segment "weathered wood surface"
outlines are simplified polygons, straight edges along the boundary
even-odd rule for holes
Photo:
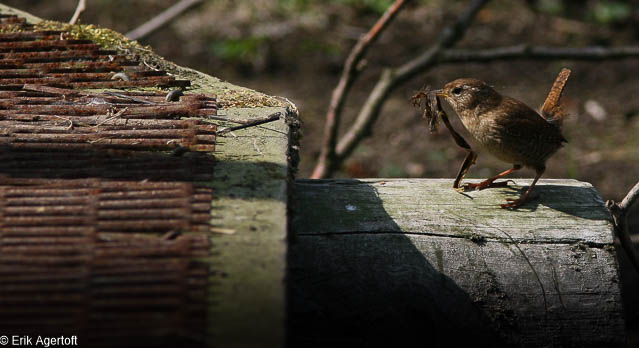
[[[368,180],[297,180],[292,222],[293,240],[289,249],[289,337],[293,346],[372,345],[400,344],[414,341],[426,344],[479,343],[533,347],[550,346],[621,346],[625,339],[616,259],[610,217],[600,196],[590,184],[571,180],[542,180],[535,190],[541,197],[515,211],[501,209],[498,205],[507,197],[516,198],[531,180],[517,180],[513,187],[458,194],[451,188],[452,180],[410,179]]]
[[[212,261],[215,272],[211,279],[211,309],[209,313],[210,334],[208,346],[229,348],[260,347],[283,347],[285,343],[285,282],[287,237],[287,198],[288,192],[287,177],[289,173],[288,161],[290,128],[283,119],[263,126],[241,130],[220,140],[212,185],[216,198],[212,205],[213,213],[217,217],[211,222],[218,232],[212,239],[214,255]],[[274,112],[288,113],[285,108],[231,108],[223,111],[231,119],[247,120],[266,116]]]

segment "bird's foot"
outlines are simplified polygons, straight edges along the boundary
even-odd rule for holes
[[[537,195],[525,195],[518,199],[512,199],[508,198],[506,199],[509,203],[500,204],[501,208],[508,209],[516,209],[525,203],[536,199],[540,196]]]
[[[479,183],[467,183],[461,186],[460,190],[464,191],[477,190],[481,190],[489,188],[504,187],[508,187],[508,182],[515,182],[512,180],[508,180],[497,182],[492,181],[488,180],[486,180]]]

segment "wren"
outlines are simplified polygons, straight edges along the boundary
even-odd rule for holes
[[[494,182],[498,179],[520,169],[525,166],[536,170],[536,175],[531,185],[519,199],[507,199],[508,203],[502,204],[501,208],[517,208],[532,198],[531,191],[546,169],[546,162],[566,141],[561,132],[561,121],[564,115],[556,105],[544,106],[544,117],[522,102],[511,97],[503,96],[483,81],[471,78],[461,78],[448,83],[441,90],[433,91],[437,97],[446,101],[457,114],[465,127],[481,146],[497,158],[505,162],[512,163],[512,168],[479,183],[467,183],[460,186],[461,181],[470,166],[474,164],[477,156],[473,150],[468,147],[469,152],[461,167],[453,186],[456,190],[480,190],[491,187],[505,187],[509,181]],[[565,69],[563,82],[556,91],[559,77],[546,102],[555,94],[553,102],[557,104],[570,70]]]

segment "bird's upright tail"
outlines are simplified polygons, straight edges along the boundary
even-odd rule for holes
[[[541,112],[542,116],[551,124],[561,127],[563,119],[568,115],[562,107],[560,101],[563,90],[571,73],[571,69],[563,68],[558,75],[542,107]]]

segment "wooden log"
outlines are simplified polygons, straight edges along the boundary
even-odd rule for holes
[[[541,180],[535,190],[541,197],[514,211],[498,207],[506,198],[516,198],[531,180],[519,180],[508,188],[458,193],[451,188],[452,181],[436,179],[368,179],[363,180],[297,180],[295,189],[292,242],[289,251],[288,297],[289,339],[290,346],[399,346],[411,342],[430,347],[469,344],[476,346],[571,347],[621,346],[625,341],[618,271],[610,217],[600,196],[590,184],[571,180]]]

